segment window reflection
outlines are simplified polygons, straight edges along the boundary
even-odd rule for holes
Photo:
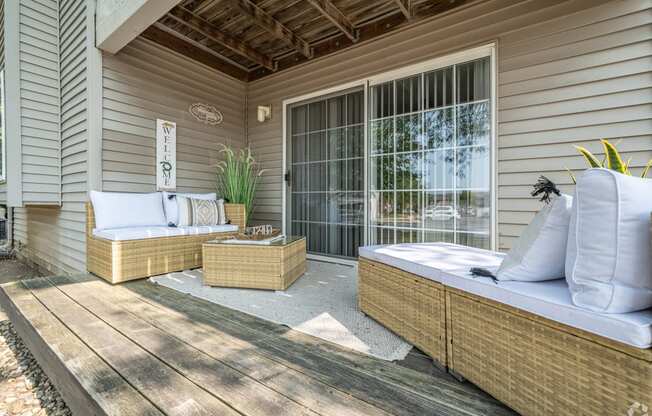
[[[369,153],[369,181],[370,193],[369,214],[371,243],[380,244],[398,242],[444,241],[489,248],[491,220],[491,168],[490,164],[491,112],[490,100],[491,85],[489,57],[373,86],[370,90]]]

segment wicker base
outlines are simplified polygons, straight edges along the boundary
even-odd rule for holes
[[[554,415],[562,416],[591,415],[626,415],[629,408],[636,402],[652,408],[652,350],[640,350],[587,333],[508,306],[446,287],[447,295],[448,366],[452,369],[525,416]]]
[[[426,353],[441,364],[445,366],[446,360],[445,314],[445,293],[442,285],[396,268],[366,259],[359,258],[359,283],[358,296],[359,306],[362,311]]]
[[[306,270],[306,242],[304,238],[283,246],[220,244],[203,244],[203,284],[213,286],[277,290],[285,290],[295,282]]]
[[[94,213],[91,205],[87,203],[87,270],[92,273],[114,284],[131,280],[178,271],[201,267],[202,263],[202,245],[205,241],[223,238],[232,238],[238,232],[208,234],[192,236],[180,236],[121,241],[111,241],[93,236],[92,231],[95,226]],[[242,230],[245,225],[245,213],[243,205],[225,204],[228,219]]]

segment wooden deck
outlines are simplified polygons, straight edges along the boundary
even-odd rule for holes
[[[0,291],[0,302],[21,336],[74,413],[80,415],[222,415],[230,416],[313,415],[349,416],[360,415],[465,415],[509,415],[514,414],[471,385],[458,383],[444,373],[433,377],[401,366],[361,355],[292,330],[143,281],[111,286],[92,276],[32,279],[4,285]]]

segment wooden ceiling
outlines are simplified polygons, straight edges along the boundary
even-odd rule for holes
[[[354,45],[396,30],[463,4],[468,0],[182,0],[179,4],[143,33],[144,37],[244,81],[252,81],[316,58],[331,54]]]

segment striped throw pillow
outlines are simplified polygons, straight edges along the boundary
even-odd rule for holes
[[[220,225],[224,224],[223,219],[223,212],[220,212],[220,209],[218,205],[218,201],[193,199],[191,198],[193,226],[205,226]]]

